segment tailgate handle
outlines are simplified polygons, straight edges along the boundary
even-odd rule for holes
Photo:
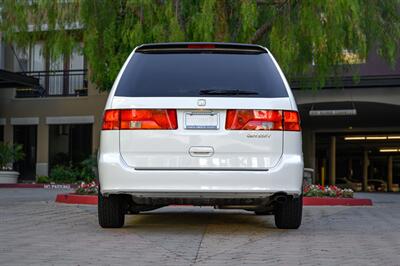
[[[214,150],[213,147],[205,147],[199,146],[197,147],[191,147],[189,150],[189,154],[194,157],[209,157],[213,155],[214,154]]]

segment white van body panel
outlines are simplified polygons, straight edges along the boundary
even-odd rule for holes
[[[283,155],[276,166],[267,170],[258,171],[244,170],[208,170],[204,171],[194,170],[138,170],[126,164],[118,150],[118,132],[107,131],[102,133],[99,162],[101,192],[107,194],[130,194],[136,196],[156,195],[158,197],[206,197],[210,195],[214,197],[230,197],[237,198],[258,196],[265,197],[278,192],[284,192],[290,195],[297,195],[301,194],[303,167],[303,158],[301,152],[301,141],[299,144],[300,133],[294,132],[286,133],[284,142],[296,145],[285,145]]]

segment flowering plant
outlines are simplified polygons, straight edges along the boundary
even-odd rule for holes
[[[80,184],[79,185],[75,192],[76,194],[87,195],[97,194],[98,192],[98,186],[95,181],[91,181],[93,182],[87,183],[83,182]]]
[[[303,191],[303,195],[307,197],[326,197],[347,198],[353,198],[354,191],[350,189],[342,189],[336,186],[326,186],[326,187],[319,185],[308,185],[306,186],[305,186]]]

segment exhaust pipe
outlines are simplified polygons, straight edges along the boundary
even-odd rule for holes
[[[275,201],[279,203],[283,203],[287,201],[287,196],[285,195],[278,195],[274,197],[273,201]]]

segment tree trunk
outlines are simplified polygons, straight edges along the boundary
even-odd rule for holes
[[[272,25],[270,22],[266,22],[256,31],[254,35],[251,39],[251,43],[257,43],[265,34],[266,33],[271,29]]]

